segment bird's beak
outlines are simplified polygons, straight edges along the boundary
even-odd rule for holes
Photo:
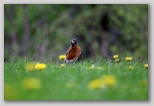
[[[73,40],[70,42],[74,44],[74,41]]]

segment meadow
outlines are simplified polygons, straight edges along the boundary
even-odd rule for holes
[[[23,59],[14,59],[8,62],[4,62],[4,100],[149,100],[148,89],[148,66],[144,66],[145,62],[134,60],[126,61],[123,56],[120,61],[112,60],[105,60],[102,58],[98,58],[94,60],[92,59],[86,59],[82,61],[78,62],[74,64],[70,63],[71,64],[61,64],[62,62],[61,60],[54,62],[49,62],[41,64],[36,63],[40,63],[27,58]]]

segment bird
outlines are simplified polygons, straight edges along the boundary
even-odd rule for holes
[[[71,45],[67,51],[65,55],[66,55],[66,58],[63,60],[67,63],[73,63],[80,57],[81,53],[81,49],[79,45],[78,44],[77,40],[73,38],[70,40]]]

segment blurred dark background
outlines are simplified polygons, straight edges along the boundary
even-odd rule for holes
[[[53,61],[58,60],[58,55],[65,54],[70,45],[71,38],[77,38],[78,42],[82,49],[82,54],[80,60],[88,58],[95,58],[102,55],[106,59],[110,59],[115,54],[123,55],[132,56],[137,59],[148,60],[148,4],[120,4],[122,5],[114,4],[52,4],[5,4],[4,9],[4,61],[7,61],[13,57],[17,56],[22,58],[28,56],[32,58],[37,61]]]

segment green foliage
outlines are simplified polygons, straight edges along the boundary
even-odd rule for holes
[[[138,59],[148,60],[148,4],[113,4],[106,5],[108,4],[84,4],[80,5],[62,4],[25,4],[4,4],[4,33],[5,59],[7,60],[11,57],[18,56],[22,57],[26,56],[30,56],[37,60],[45,61],[56,60],[60,54],[64,54],[69,47],[70,39],[76,37],[82,49],[82,54],[81,59],[90,57],[93,58],[97,56],[103,56],[108,59],[112,57],[113,54],[120,54],[131,55]]]
[[[46,63],[47,67],[43,70],[41,70],[29,71],[25,69],[26,64],[30,62],[36,62],[29,59],[22,59],[22,60],[17,58],[12,60],[12,61],[4,63],[4,86],[5,84],[4,92],[5,100],[148,100],[148,70],[144,68],[144,63],[142,62],[135,61],[127,62],[122,58],[121,62],[120,63],[116,63],[113,61],[107,61],[102,58],[99,57],[99,58],[95,60],[87,59],[81,62],[77,62],[76,64],[67,64],[66,67],[60,67],[60,64],[58,60],[56,63]],[[117,81],[116,86],[103,89],[97,89],[91,90],[87,88],[88,83],[95,79],[102,77],[104,75],[111,75],[115,76]],[[31,78],[30,77],[39,79],[41,83],[41,85],[40,89],[24,89],[23,86],[24,85],[23,80],[29,78]],[[90,70],[89,68],[93,63],[95,66],[95,68]],[[129,66],[133,66],[135,68],[131,69],[130,70]],[[101,67],[100,71],[99,69],[98,71],[97,67]],[[11,96],[9,95],[12,94]]]

